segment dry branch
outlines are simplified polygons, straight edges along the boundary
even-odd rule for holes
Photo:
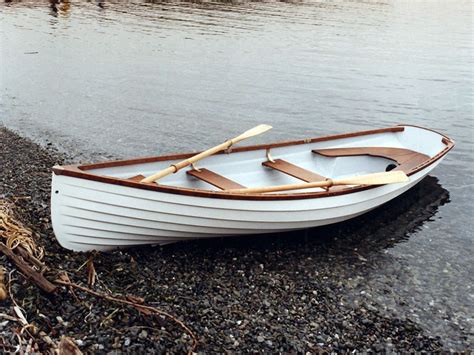
[[[70,288],[75,288],[99,298],[101,298],[109,301],[127,305],[133,307],[142,313],[146,315],[151,315],[153,314],[162,316],[169,319],[180,326],[191,338],[194,341],[188,353],[193,353],[198,343],[197,339],[195,335],[189,327],[188,327],[181,321],[172,315],[166,312],[154,307],[141,304],[125,299],[120,298],[106,294],[95,291],[88,288],[71,282],[65,281],[59,279],[54,282],[60,284],[66,286]]]
[[[48,293],[52,293],[56,291],[56,286],[46,279],[42,274],[35,270],[29,265],[20,257],[18,256],[9,248],[3,243],[0,242],[0,251],[8,257],[27,278],[33,282],[40,288],[44,291]]]

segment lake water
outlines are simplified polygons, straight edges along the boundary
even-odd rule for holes
[[[366,1],[362,2],[320,1],[258,2],[232,1],[213,2],[131,1],[6,1],[0,5],[0,123],[42,143],[50,142],[77,160],[134,157],[203,149],[231,137],[259,123],[270,123],[275,129],[249,143],[301,138],[408,123],[430,127],[447,134],[457,142],[456,147],[432,174],[440,180],[434,185],[444,197],[421,227],[408,231],[404,241],[378,251],[390,256],[363,281],[380,297],[380,308],[414,320],[430,334],[440,335],[447,348],[462,349],[472,344],[474,291],[473,284],[473,145],[473,11],[471,1]]]

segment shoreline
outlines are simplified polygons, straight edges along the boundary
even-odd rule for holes
[[[409,201],[399,200],[378,212],[341,225],[317,229],[318,239],[310,237],[312,231],[265,237],[233,238],[226,240],[185,242],[164,247],[136,248],[104,254],[76,253],[61,248],[53,236],[49,216],[49,197],[51,166],[69,159],[53,150],[49,151],[0,125],[0,163],[3,172],[0,181],[0,199],[16,199],[15,211],[21,221],[41,236],[38,241],[45,249],[45,263],[53,270],[66,270],[72,280],[83,284],[87,282],[87,271],[81,267],[92,254],[98,281],[94,289],[123,295],[130,294],[144,298],[145,302],[175,315],[194,331],[199,341],[197,351],[377,351],[435,351],[444,349],[440,337],[428,335],[411,319],[400,319],[374,307],[370,302],[351,302],[350,297],[359,286],[354,281],[377,266],[382,250],[406,238],[404,233],[431,216],[422,213],[401,232],[377,229],[391,218],[390,206],[401,216],[409,204],[416,204],[417,191]],[[44,331],[56,342],[64,334],[74,339],[82,351],[186,351],[189,341],[173,323],[142,316],[135,310],[80,295],[80,304],[63,289],[54,297],[47,297],[15,271],[12,292],[17,302],[22,300],[28,321]],[[0,305],[1,312],[12,315],[12,302],[8,300]],[[0,328],[5,335],[13,334],[15,324],[11,322]],[[10,271],[15,268],[1,255],[1,263]],[[359,226],[375,217],[376,225]]]

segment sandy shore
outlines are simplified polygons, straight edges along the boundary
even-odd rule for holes
[[[161,248],[139,248],[94,256],[94,262],[97,274],[95,289],[119,295],[130,294],[144,298],[145,302],[173,314],[190,327],[199,339],[198,351],[353,351],[401,351],[440,350],[443,346],[439,337],[426,335],[411,319],[399,319],[376,308],[367,297],[354,300],[352,296],[361,293],[364,277],[379,266],[380,256],[385,248],[405,238],[406,232],[431,215],[429,209],[418,212],[398,230],[393,222],[408,210],[419,211],[419,198],[433,181],[427,180],[407,196],[352,222],[307,232],[265,237],[255,237],[183,243]],[[25,280],[18,272],[12,272],[12,296],[23,308],[28,321],[34,324],[56,341],[64,334],[76,341],[82,351],[186,351],[190,341],[174,323],[142,316],[135,310],[79,293],[77,299],[63,289],[55,296],[47,296]],[[54,165],[68,160],[53,150],[47,150],[0,127],[0,198],[16,199],[17,217],[37,233],[46,252],[44,260],[51,269],[51,278],[59,270],[66,270],[73,281],[83,284],[87,282],[87,271],[82,266],[90,254],[75,253],[62,249],[56,242],[50,225],[49,208],[50,168]],[[0,331],[5,352],[17,345],[14,335],[17,324],[0,319]],[[0,313],[13,315],[12,302],[8,300],[0,305]],[[15,268],[1,255],[0,262],[9,272]],[[36,340],[40,352],[49,346],[42,340]]]

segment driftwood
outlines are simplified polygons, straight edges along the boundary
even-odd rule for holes
[[[41,261],[31,254],[20,245],[18,245],[14,250],[26,261],[30,263],[35,266],[42,272],[48,269],[46,265],[41,262]]]
[[[9,248],[5,244],[0,242],[0,251],[10,259],[16,266],[27,278],[33,282],[40,288],[44,291],[48,293],[54,293],[58,287],[49,281],[39,272],[35,270],[23,260],[23,258],[17,255]]]

